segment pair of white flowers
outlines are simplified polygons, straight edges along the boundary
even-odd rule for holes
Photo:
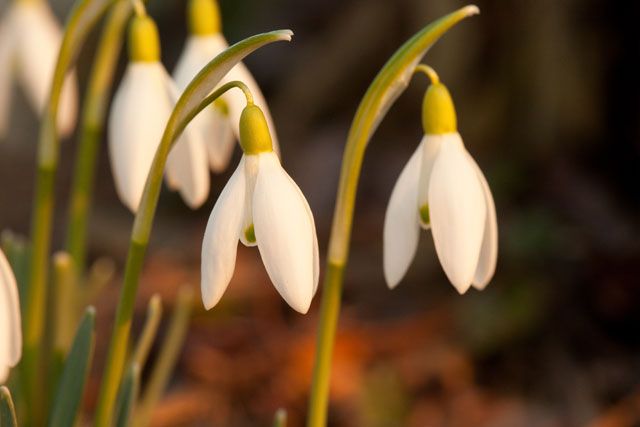
[[[28,100],[36,111],[41,115],[48,99],[58,54],[62,40],[62,31],[47,3],[43,0],[15,0],[9,4],[0,23],[0,138],[6,132],[9,116],[13,78],[16,79],[24,91]],[[77,113],[77,84],[75,72],[71,72],[66,78],[61,95],[58,113],[58,130],[62,137],[67,136],[74,130]]]
[[[318,246],[313,216],[307,202],[299,188],[284,170],[274,149],[277,145],[270,115],[253,104],[245,107],[247,100],[239,91],[229,91],[220,100],[202,111],[186,128],[170,152],[165,169],[165,176],[168,187],[179,191],[188,205],[195,209],[203,204],[209,193],[209,168],[219,172],[227,167],[236,138],[240,140],[244,153],[239,165],[216,202],[205,232],[202,253],[202,291],[205,308],[210,308],[219,301],[233,275],[238,239],[248,246],[257,246],[271,280],[284,299],[296,310],[303,313],[307,312],[318,285],[319,265]],[[135,212],[139,205],[150,168],[167,121],[180,93],[204,66],[229,46],[220,32],[219,13],[216,2],[209,0],[191,0],[189,6],[189,25],[191,33],[175,71],[175,84],[161,63],[158,31],[152,19],[145,15],[133,17],[129,35],[129,63],[123,80],[115,94],[109,121],[109,148],[117,192],[125,205]],[[234,80],[240,80],[248,86],[257,104],[265,108],[266,104],[256,82],[241,62],[224,77],[219,86]]]
[[[2,250],[0,250],[0,385],[4,383],[8,376],[10,368],[15,366],[20,361],[22,350],[22,333],[21,318],[17,286],[15,277],[11,268]]]
[[[169,75],[160,61],[160,44],[157,29],[152,19],[146,16],[134,18],[130,30],[129,44],[130,60],[123,79],[114,97],[109,122],[109,150],[116,189],[121,200],[132,212],[137,211],[149,171],[167,121],[181,92],[207,63],[229,46],[220,31],[219,16],[216,3],[211,0],[192,0],[189,5],[189,25],[191,33],[174,72],[174,79]],[[209,167],[216,173],[226,169],[239,134],[238,124],[241,113],[246,101],[241,92],[231,91],[226,93],[215,103],[199,114],[187,127],[173,148],[167,160],[165,177],[168,187],[179,192],[189,207],[196,209],[204,203],[209,195],[210,182]],[[239,63],[224,77],[219,86],[234,80],[240,80],[249,87],[257,104],[265,108],[265,115],[270,128],[274,129],[264,98],[256,82],[243,64]],[[271,134],[276,145],[275,134]]]

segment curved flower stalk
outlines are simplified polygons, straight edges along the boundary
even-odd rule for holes
[[[35,111],[39,114],[43,114],[50,91],[56,63],[62,40],[62,32],[60,26],[45,0],[14,0],[10,5],[0,25],[0,137],[4,135],[8,119],[10,99],[10,86],[12,75],[18,81]],[[72,133],[75,126],[77,114],[77,80],[75,72],[71,72],[66,76],[61,96],[57,126],[60,136],[65,137]]]
[[[243,110],[240,120],[240,140],[244,154],[236,170],[223,190],[214,207],[208,222],[204,237],[202,252],[202,293],[205,309],[211,309],[220,299],[233,276],[238,239],[246,246],[257,246],[269,276],[278,291],[291,307],[303,314],[307,312],[318,285],[319,269],[318,245],[313,215],[305,198],[300,189],[282,167],[278,158],[274,152],[268,126],[260,108],[251,104]]]
[[[0,250],[0,384],[4,383],[8,376],[10,368],[16,366],[21,357],[22,351],[22,330],[20,310],[17,286],[14,274],[2,250]]]
[[[178,90],[160,61],[160,49],[159,38],[156,26],[152,19],[144,14],[133,18],[130,28],[129,39],[129,51],[130,61],[123,79],[114,96],[109,119],[109,152],[117,192],[121,200],[132,212],[136,212],[141,199],[148,173],[162,136],[163,129],[171,113],[172,108],[179,95]],[[168,185],[172,190],[178,190],[187,204],[193,209],[200,207],[207,198],[209,191],[209,175],[205,148],[199,134],[193,129],[186,129],[167,160],[166,176]]]
[[[167,157],[174,143],[190,121],[201,111],[232,87],[242,88],[250,100],[250,93],[244,84],[237,82],[230,82],[213,91],[225,74],[236,64],[253,51],[267,44],[277,41],[290,41],[292,34],[288,29],[254,36],[235,44],[217,56],[203,68],[187,87],[179,98],[167,123],[151,167],[140,205],[135,217],[122,288],[101,389],[96,414],[95,427],[105,427],[110,425],[111,413],[122,374],[124,365],[137,287],[159,197]]]
[[[423,126],[425,135],[395,184],[387,210],[384,225],[384,272],[388,286],[393,289],[405,275],[417,249],[420,227],[432,230],[437,255],[447,276],[459,293],[464,294],[471,285],[480,290],[484,289],[492,277],[496,267],[498,238],[497,222],[494,202],[487,182],[478,166],[467,151],[457,130],[455,109],[448,90],[438,79],[433,70],[429,69],[433,84],[427,89],[423,104]]]
[[[188,6],[188,27],[190,32],[183,51],[177,63],[173,76],[179,88],[184,89],[191,80],[209,60],[228,48],[228,44],[221,31],[220,11],[216,0],[190,0]],[[189,128],[195,128],[203,138],[207,149],[210,167],[215,172],[223,172],[228,165],[234,146],[235,139],[239,139],[239,129],[238,125],[245,103],[241,93],[228,92],[194,119]],[[218,87],[227,82],[236,80],[244,82],[250,89],[257,105],[262,108],[270,130],[274,147],[277,153],[279,148],[274,124],[265,99],[257,83],[245,65],[241,61],[223,77]]]
[[[364,153],[370,138],[393,103],[407,86],[416,66],[421,60],[431,45],[442,35],[454,25],[465,18],[479,13],[477,6],[469,5],[441,18],[424,28],[398,49],[381,70],[369,87],[359,106],[351,126],[344,153],[337,198],[329,244],[328,263],[322,302],[308,417],[308,426],[321,427],[326,425],[327,415],[331,359],[339,312],[344,270],[347,261],[357,186]]]

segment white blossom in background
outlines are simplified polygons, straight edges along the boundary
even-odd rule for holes
[[[3,252],[0,249],[0,385],[5,382],[9,374],[10,368],[15,367],[21,358],[22,350],[22,332],[21,317],[16,279],[12,270]]]
[[[256,105],[244,109],[255,113],[256,125],[250,135],[260,134],[265,144],[246,141],[241,130],[241,144],[245,153],[235,171],[216,202],[206,227],[202,250],[202,295],[205,308],[210,309],[220,300],[234,273],[238,240],[246,246],[257,246],[268,274],[276,289],[290,306],[300,313],[306,313],[317,289],[319,273],[318,245],[313,215],[305,198],[300,189],[282,167],[277,155],[273,151],[264,117]],[[241,128],[246,117],[251,114],[242,113]]]
[[[190,0],[188,13],[190,33],[174,71],[173,76],[180,90],[184,90],[203,67],[229,46],[224,36],[221,32],[220,17],[218,6],[215,0]],[[221,172],[227,168],[236,141],[239,137],[238,123],[245,104],[244,96],[239,91],[228,91],[215,103],[207,108],[196,117],[188,127],[196,129],[201,134],[206,145],[211,169],[215,172]],[[231,69],[222,79],[218,87],[231,81],[238,80],[246,84],[252,92],[256,104],[261,106],[270,129],[274,148],[278,153],[278,143],[274,125],[265,99],[259,86],[246,66],[241,61]]]
[[[12,80],[16,80],[24,91],[27,99],[37,113],[42,114],[48,100],[58,55],[63,36],[61,28],[45,0],[32,0],[30,1],[11,1],[0,23],[0,138],[5,134],[9,118]],[[76,122],[78,103],[77,77],[72,71],[65,79],[58,109],[57,125],[60,136],[65,137],[72,133]]]
[[[460,293],[465,293],[471,285],[480,290],[484,289],[493,276],[497,260],[498,236],[496,213],[493,197],[484,175],[464,146],[462,139],[456,129],[455,111],[449,93],[441,83],[431,85],[425,96],[423,119],[425,135],[395,184],[386,213],[384,227],[384,272],[388,286],[393,289],[404,277],[416,253],[421,228],[431,229],[438,258],[449,280]]]
[[[121,83],[115,93],[109,117],[108,130],[109,153],[117,192],[122,202],[133,212],[137,211],[154,157],[173,107],[179,96],[179,92],[171,78],[160,61],[159,50],[159,41],[155,25],[149,17],[135,17],[131,28],[130,41],[130,60]],[[206,151],[200,135],[193,130],[186,129],[174,145],[168,157],[165,169],[166,184],[173,190],[178,190],[187,205],[194,209],[200,207],[208,198],[210,182]]]

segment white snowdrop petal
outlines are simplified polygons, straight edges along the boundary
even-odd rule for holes
[[[16,279],[8,261],[0,249],[0,371],[3,366],[13,367],[19,362],[22,352],[22,344],[21,317]],[[4,379],[0,378],[0,384]]]
[[[129,64],[122,81],[115,94],[110,111],[108,127],[109,131],[108,137],[111,165],[117,192],[121,200],[132,212],[136,212],[141,198],[150,168],[171,110],[171,104],[165,88],[165,71],[160,63],[134,63]]]
[[[207,310],[217,304],[227,287],[233,275],[235,267],[238,238],[243,216],[245,191],[244,156],[239,165],[220,195],[214,207],[208,222],[203,240],[201,266],[202,282],[201,281],[203,303]]]
[[[314,229],[313,222],[309,217],[306,205],[297,187],[282,168],[274,152],[259,154],[260,163],[253,201],[253,216],[258,247],[267,272],[275,287],[288,304],[298,312],[304,313],[308,311],[314,292]]]
[[[483,290],[492,278],[494,274],[497,262],[498,244],[498,233],[497,218],[494,200],[489,186],[484,175],[473,158],[467,153],[468,158],[475,170],[482,187],[487,211],[483,237],[479,258],[478,265],[472,282],[472,286],[479,290]]]
[[[178,189],[183,199],[190,208],[197,209],[206,201],[209,193],[210,181],[206,149],[202,140],[201,134],[194,128],[188,126],[174,144],[167,159],[165,170],[169,187],[173,189]],[[171,104],[174,106],[181,94],[169,75],[165,73],[165,80]]]
[[[383,237],[383,266],[385,279],[389,288],[392,289],[403,279],[415,255],[419,241],[420,225],[418,205],[418,183],[420,172],[424,138],[402,171],[393,189],[385,215]]]
[[[460,293],[466,292],[470,286],[477,268],[485,223],[486,207],[482,186],[479,181],[473,165],[469,160],[461,139],[457,133],[444,135],[440,152],[435,162],[429,186],[429,203],[432,231],[437,255],[449,280]]]
[[[418,180],[418,196],[417,205],[419,209],[428,204],[428,193],[429,183],[435,160],[439,152],[444,135],[425,135],[421,143],[422,149],[422,161],[420,169],[420,176]],[[427,223],[419,216],[421,226],[425,229],[430,228],[430,223]]]
[[[62,40],[62,29],[46,2],[42,1],[35,2],[17,2],[12,5],[10,11],[13,15],[13,26],[15,33],[15,50],[17,57],[17,69],[19,80],[25,90],[27,97],[38,113],[42,113],[48,100],[58,55]],[[62,91],[58,111],[58,129],[63,137],[71,133],[75,125],[77,113],[77,80],[73,71],[65,80]]]

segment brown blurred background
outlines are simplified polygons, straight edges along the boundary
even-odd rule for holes
[[[640,426],[640,348],[639,121],[640,116],[638,2],[583,0],[479,1],[481,15],[461,23],[442,38],[424,59],[438,71],[456,102],[460,130],[467,147],[485,173],[496,200],[500,234],[499,260],[495,277],[487,290],[459,296],[438,265],[430,233],[423,233],[416,259],[403,283],[391,293],[382,276],[382,228],[385,209],[396,178],[421,138],[420,107],[427,79],[418,75],[390,112],[372,139],[363,167],[333,368],[330,426]],[[362,95],[387,58],[410,36],[435,19],[465,4],[454,0],[324,0],[221,0],[225,34],[230,43],[263,31],[290,27],[295,33],[292,43],[267,46],[245,60],[268,98],[283,150],[283,165],[302,188],[316,217],[321,254],[325,254],[342,152],[349,125]],[[307,403],[321,288],[308,315],[300,316],[287,307],[269,282],[257,250],[240,246],[235,276],[219,306],[205,313],[199,300],[189,335],[166,396],[154,415],[153,426],[267,426],[278,407],[287,408],[291,426],[302,425]],[[241,154],[236,152],[230,171],[215,177],[207,205],[191,212],[176,194],[163,189],[139,293],[134,335],[140,329],[149,295],[160,292],[168,318],[179,284],[190,283],[198,293],[201,240],[210,210]],[[90,236],[91,259],[106,255],[116,260],[118,276],[97,302],[99,339],[85,406],[89,413],[94,406],[133,218],[116,198],[105,145],[101,151]],[[27,235],[33,191],[37,121],[16,89],[12,128],[0,147],[0,226]],[[163,44],[163,62],[171,72],[185,40],[185,1],[151,0],[148,11],[159,23]],[[64,143],[59,176],[54,249],[62,247],[75,137]],[[91,37],[78,65],[81,83],[85,83],[98,31]],[[64,17],[71,0],[54,2],[57,16]]]

